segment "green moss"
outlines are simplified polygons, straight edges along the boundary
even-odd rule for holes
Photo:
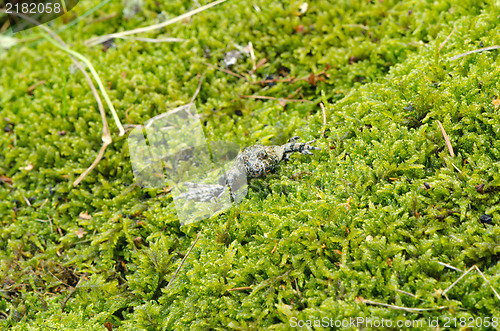
[[[125,137],[120,137],[109,113],[113,142],[98,165],[76,189],[71,184],[93,161],[101,145],[101,120],[95,101],[81,73],[71,73],[71,58],[45,41],[23,43],[1,54],[0,123],[0,174],[13,180],[0,182],[0,281],[0,325],[19,330],[58,329],[103,330],[107,321],[120,330],[193,329],[290,329],[290,318],[304,319],[374,317],[396,320],[500,316],[499,301],[478,273],[472,272],[447,292],[448,299],[438,295],[461,275],[437,262],[447,263],[464,271],[476,264],[494,287],[500,292],[500,141],[499,112],[490,101],[500,94],[498,50],[473,54],[452,61],[450,57],[478,48],[500,44],[498,5],[473,1],[362,1],[310,2],[307,14],[297,15],[302,2],[228,2],[145,37],[183,37],[186,42],[154,44],[116,39],[116,49],[86,48],[82,41],[97,35],[153,24],[193,9],[193,1],[145,2],[143,12],[124,21],[121,2],[109,2],[61,33],[62,38],[91,61],[102,78],[122,122],[136,125],[173,107],[190,102],[203,73],[204,79],[196,102],[208,140],[227,140],[246,146],[256,143],[281,144],[294,135],[317,140],[322,149],[311,156],[295,155],[265,179],[251,181],[247,198],[239,205],[208,220],[180,227],[171,198],[160,190],[135,188]],[[214,69],[227,51],[252,41],[257,61],[264,58],[268,61],[244,80]],[[400,306],[423,308],[450,307],[418,314],[361,303],[359,298]],[[253,83],[272,75],[281,79],[317,74],[327,69],[313,85],[305,79],[271,85]],[[300,98],[313,101],[280,105],[279,101],[239,98],[249,95]],[[201,236],[173,283],[165,288],[199,232]],[[246,74],[254,67],[250,58],[244,57],[230,70]],[[436,119],[443,123],[456,155],[450,157]],[[79,17],[99,3],[95,1],[83,1],[73,10]],[[327,115],[326,137],[321,137],[323,118],[318,103],[325,102]],[[493,216],[493,225],[479,222],[482,213]],[[27,88],[43,79],[44,83],[28,95]],[[19,34],[26,38],[36,34],[36,29]],[[98,18],[117,12],[116,16],[102,22]],[[51,24],[56,30],[64,26],[59,19]],[[87,210],[92,219],[78,217]],[[440,44],[456,29],[442,49]]]

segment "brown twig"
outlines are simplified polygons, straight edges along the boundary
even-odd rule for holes
[[[61,310],[63,313],[67,302],[73,295],[76,291],[79,285],[81,284],[83,277],[82,278],[81,277],[75,287],[72,288],[70,292],[66,298],[61,301]]]
[[[40,206],[39,209],[42,209],[48,201],[50,199],[46,198]]]
[[[449,60],[455,60],[468,55],[475,53],[497,49],[500,49],[500,45],[493,45],[495,46],[491,46],[478,49],[466,52],[449,58]]]
[[[297,81],[303,81],[301,80],[308,81],[311,85],[315,85],[315,82],[319,80],[322,81],[325,79],[321,76],[325,76],[329,77],[329,75],[325,72],[330,69],[330,66],[327,64],[325,69],[319,73],[318,74],[314,74],[312,73],[306,76],[300,78],[290,77],[291,78],[278,79],[276,78],[268,80],[263,79],[263,80],[252,82],[249,83],[252,84],[262,84],[260,85],[271,83],[278,83],[280,82],[293,83]]]
[[[233,76],[239,78],[245,79],[246,78],[242,75],[235,73],[232,71],[228,69],[221,68],[217,66],[213,65],[209,63],[206,63],[207,66],[214,68],[217,70],[218,70]]]
[[[456,25],[451,32],[444,41],[440,44],[439,49],[440,52],[441,50],[445,45],[451,37],[455,32],[456,30]]]
[[[105,138],[103,133],[103,144],[97,156],[94,161],[89,168],[88,168],[74,181],[73,186],[77,186],[97,165],[100,161],[104,155],[104,153],[107,147],[111,142],[111,138],[110,137],[108,141]]]
[[[200,236],[198,232],[196,239],[195,240],[182,260],[179,266],[176,270],[174,274],[168,284],[166,285],[165,290],[170,286],[176,277],[181,268],[189,255],[191,251],[194,247],[198,240]]]
[[[251,287],[237,287],[239,288],[235,288],[227,289],[228,292],[233,291],[247,290],[251,290]]]
[[[276,100],[290,102],[305,102],[312,103],[312,101],[303,99],[297,99],[279,98],[267,96],[249,95],[240,95],[240,98],[248,98],[259,99],[272,100]]]
[[[8,20],[6,20],[2,27],[0,29],[0,33],[2,33],[6,31],[9,26],[10,28],[10,21]]]
[[[201,86],[204,78],[204,74],[202,74],[200,78],[198,86],[190,102],[191,104],[194,103],[195,100],[201,89]]]
[[[45,80],[40,80],[42,81],[39,81],[35,83],[29,87],[28,86],[27,92],[30,96],[37,87],[46,83]]]
[[[287,98],[292,98],[292,97],[297,95],[302,89],[303,87],[301,86],[298,88],[292,93],[287,96]]]
[[[443,126],[439,120],[437,120],[437,122],[441,130],[442,134],[444,138],[448,149],[451,156],[452,157],[456,156],[454,154],[454,152],[451,143],[447,134]]]
[[[113,12],[110,14],[99,17],[94,20],[90,22],[90,24],[99,23],[101,23],[105,21],[113,18],[117,16],[118,14],[118,12]]]
[[[268,61],[266,60],[268,59],[264,58],[260,60],[259,61],[255,66],[254,66],[252,70],[249,71],[249,74],[253,74],[262,66]]]
[[[271,252],[271,254],[274,254],[277,249],[277,242],[275,242],[275,245]]]

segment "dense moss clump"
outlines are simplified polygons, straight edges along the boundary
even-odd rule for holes
[[[168,190],[144,189],[134,185],[127,145],[108,114],[113,140],[99,164],[76,188],[71,183],[93,162],[101,145],[102,122],[93,96],[81,73],[74,70],[69,56],[38,36],[38,28],[14,35],[22,41],[0,54],[0,219],[0,325],[18,330],[62,329],[99,330],[245,329],[291,329],[294,321],[314,323],[325,318],[338,320],[358,317],[426,322],[432,320],[461,319],[500,317],[500,286],[500,125],[497,99],[500,95],[499,50],[478,52],[454,59],[462,53],[500,44],[500,6],[492,1],[313,1],[305,8],[304,1],[229,1],[161,30],[140,35],[149,38],[181,37],[183,42],[161,43],[115,39],[110,48],[84,46],[84,41],[91,37],[158,23],[196,8],[197,0],[145,1],[140,12],[125,19],[121,2],[82,1],[69,14],[49,24],[75,50],[86,56],[98,72],[123,123],[140,125],[147,119],[190,101],[202,79],[196,102],[208,140],[237,142],[240,146],[283,143],[295,134],[323,148],[311,156],[295,155],[265,179],[251,181],[248,194],[241,204],[202,222],[180,226]],[[223,65],[224,54],[252,42],[255,58],[243,54],[230,69]],[[474,269],[443,295],[443,291],[475,264],[487,281]],[[169,287],[169,282],[198,234],[197,242]],[[452,158],[437,122],[441,122],[455,152]],[[326,127],[323,123],[320,101],[326,106]],[[397,310],[394,306],[417,309]]]

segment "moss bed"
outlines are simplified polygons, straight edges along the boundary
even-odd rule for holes
[[[148,38],[182,37],[184,42],[158,43],[117,39],[113,48],[86,47],[83,42],[91,37],[158,23],[196,8],[196,1],[145,1],[141,13],[125,20],[121,1],[108,1],[92,12],[98,1],[81,1],[67,16],[48,23],[72,48],[87,57],[99,73],[123,124],[138,124],[179,105],[189,103],[203,77],[196,104],[208,140],[234,141],[242,146],[283,143],[292,136],[318,140],[315,155],[295,155],[266,178],[252,181],[243,203],[209,219],[181,227],[170,196],[162,190],[134,186],[126,136],[120,137],[109,112],[107,116],[113,139],[99,165],[75,188],[71,184],[94,160],[100,148],[102,124],[95,99],[81,73],[72,70],[70,57],[45,40],[26,40],[39,35],[39,27],[14,35],[25,41],[0,54],[0,256],[0,327],[18,330],[219,330],[292,329],[292,321],[304,320],[303,329],[329,329],[324,326],[304,325],[325,318],[339,320],[359,317],[407,321],[500,318],[500,302],[491,287],[500,290],[500,118],[494,102],[500,95],[499,49],[452,58],[462,53],[500,44],[500,4],[496,1],[311,1],[306,12],[301,12],[303,1],[229,1],[163,29],[140,35]],[[223,54],[252,42],[256,61],[244,55],[230,70],[241,77],[224,72]],[[489,283],[474,269],[442,296],[443,291],[475,264]],[[172,283],[166,287],[199,233],[199,239]],[[456,155],[451,157],[437,121],[441,121]],[[428,310],[398,311],[395,306]],[[320,102],[327,108],[325,127]],[[244,98],[249,95],[272,97],[277,99]],[[266,62],[253,71],[253,65],[264,58]],[[284,103],[280,98],[307,100]],[[258,83],[276,78],[277,82]]]

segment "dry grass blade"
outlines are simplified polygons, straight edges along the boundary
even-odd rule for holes
[[[393,289],[396,291],[403,294],[410,296],[414,298],[417,298],[417,296],[413,294],[402,290],[397,289]]]
[[[135,34],[147,32],[155,30],[160,29],[194,15],[217,5],[228,0],[218,0],[211,3],[186,13],[164,22],[157,24],[149,26],[126,31],[115,33],[110,34],[102,36],[91,38],[85,41],[85,45],[89,47],[102,43],[110,39],[115,38],[119,38],[130,35]]]
[[[297,99],[279,98],[267,96],[251,95],[240,95],[240,98],[250,98],[255,99],[274,100],[283,100],[287,102],[301,102],[312,103],[312,101],[303,99]]]
[[[204,77],[204,73],[200,78],[199,83],[195,92],[192,98],[191,99],[190,103],[193,104],[195,100],[201,89],[201,87]]]
[[[79,286],[82,282],[83,278],[80,278],[78,282],[75,287],[72,288],[67,296],[62,300],[61,301],[61,311],[64,312],[67,302],[74,294],[79,287]]]
[[[228,292],[233,291],[247,290],[251,290],[251,287],[237,287],[239,288],[235,288],[227,289]]]
[[[326,136],[325,135],[326,126],[327,122],[326,115],[326,111],[324,106],[322,102],[321,101],[320,106],[322,111],[323,119],[323,124],[322,137]]]
[[[215,66],[209,63],[206,63],[206,65],[210,67],[215,68],[215,69],[233,76],[239,78],[246,79],[245,77],[239,74],[235,73],[232,71],[228,69],[221,68],[217,66]]]
[[[447,37],[440,45],[439,47],[439,51],[441,51],[441,50],[449,40],[453,34],[454,34],[456,30],[456,26],[455,26],[452,31]]]
[[[468,55],[485,51],[497,49],[500,49],[500,45],[493,45],[495,46],[491,46],[482,48],[467,52],[451,57],[449,60],[455,60]]]
[[[456,271],[463,272],[463,271],[448,264],[438,261],[436,262],[441,265]]]
[[[440,310],[450,308],[447,306],[442,306],[434,308],[415,308],[399,306],[368,300],[363,298],[359,298],[359,300],[363,303],[373,305],[383,306],[391,309],[402,310],[408,312],[416,313],[430,311]]]
[[[130,40],[142,41],[145,42],[154,43],[173,42],[181,42],[185,41],[185,39],[179,38],[153,38],[133,37],[125,37],[121,36],[123,37],[117,37],[115,38]]]
[[[70,56],[75,64],[84,76],[96,100],[100,113],[103,125],[103,134],[102,136],[103,144],[100,151],[98,155],[90,167],[80,175],[77,179],[72,185],[77,186],[95,167],[99,163],[103,156],[106,148],[112,141],[104,110],[103,104],[91,78],[86,71],[84,66],[73,54],[69,53]],[[55,42],[59,43],[60,46],[67,49],[67,46],[61,38],[49,28],[43,25],[39,25],[39,23],[31,18],[25,15],[17,13],[12,13],[14,14],[35,24],[36,24],[52,37]],[[5,11],[0,9],[0,13]]]
[[[73,182],[73,186],[77,186],[97,165],[100,161],[104,155],[104,153],[107,147],[111,142],[111,140],[108,130],[107,134],[109,137],[109,140],[107,136],[106,138],[106,133],[103,133],[103,144],[97,156],[94,161],[89,168],[88,168]]]
[[[179,266],[176,270],[174,274],[169,282],[165,288],[165,291],[170,286],[175,279],[178,273],[182,267],[187,258],[192,250],[196,244],[200,236],[198,232],[196,239],[195,240],[182,260],[180,265]]]
[[[448,149],[451,156],[452,157],[456,156],[455,155],[450,141],[448,135],[447,135],[445,130],[443,126],[439,120],[437,120],[437,122],[439,126],[444,138]]]
[[[473,270],[475,270],[479,273],[486,283],[487,283],[494,293],[498,300],[500,300],[500,295],[490,283],[489,281],[480,270],[475,264],[464,273],[454,282],[447,288],[441,294],[447,298],[446,293],[450,290],[468,274]]]

